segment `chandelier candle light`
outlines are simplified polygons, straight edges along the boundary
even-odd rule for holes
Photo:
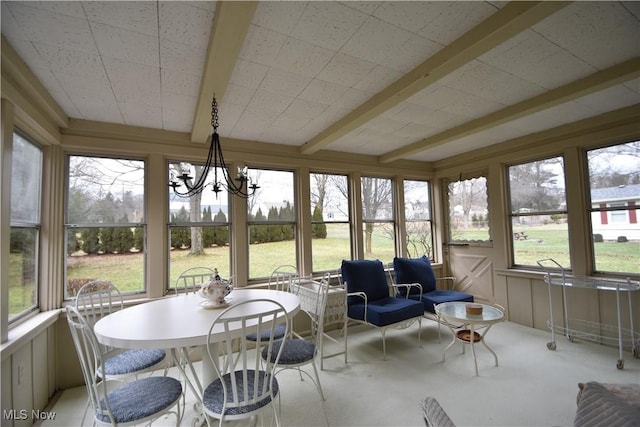
[[[194,183],[193,177],[190,174],[192,170],[192,165],[188,163],[180,163],[181,175],[172,170],[169,185],[177,196],[186,198],[201,193],[208,184],[206,183],[209,172],[213,167],[214,175],[214,179],[212,185],[212,189],[217,198],[218,193],[225,189],[230,193],[245,198],[251,197],[260,187],[248,175],[248,166],[238,167],[236,182],[229,176],[229,169],[224,159],[217,129],[219,125],[218,120],[218,105],[214,94],[212,102],[211,123],[213,130],[211,138],[211,143],[206,162],[203,167],[203,172]],[[218,167],[222,172],[224,182],[219,181],[218,176]],[[186,190],[180,190],[183,185]]]

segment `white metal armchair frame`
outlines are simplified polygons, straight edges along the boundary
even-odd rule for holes
[[[74,306],[67,306],[66,310],[68,323],[74,344],[78,355],[89,398],[89,402],[94,411],[93,425],[133,425],[151,422],[166,414],[174,414],[176,418],[177,427],[181,417],[179,404],[183,391],[181,383],[175,378],[164,376],[151,376],[129,382],[122,382],[118,380],[104,380],[105,353],[103,347],[99,344],[93,331],[93,327]],[[114,389],[113,384],[121,384]]]
[[[226,309],[216,318],[211,326],[207,340],[207,352],[218,377],[205,387],[203,394],[203,413],[209,426],[211,418],[218,419],[220,427],[227,420],[236,420],[249,418],[259,415],[264,410],[271,408],[276,425],[280,425],[279,414],[274,404],[274,400],[279,397],[279,386],[274,374],[280,359],[282,347],[277,348],[273,345],[278,339],[275,334],[277,324],[284,322],[285,328],[284,341],[289,330],[289,321],[284,307],[278,302],[267,299],[240,302]],[[213,331],[225,333],[225,340],[219,343],[212,340]],[[261,359],[262,351],[274,360],[274,364],[262,364]],[[246,338],[251,333],[255,333],[258,341],[252,341]]]

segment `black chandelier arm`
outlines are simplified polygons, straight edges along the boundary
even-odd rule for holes
[[[185,198],[193,196],[202,192],[207,185],[205,184],[211,167],[211,163],[214,152],[214,145],[213,141],[209,148],[207,159],[203,167],[203,171],[198,178],[197,182],[194,184],[190,184],[189,180],[184,178],[184,175],[176,177],[181,180],[187,190],[183,191],[178,190],[179,185],[178,181],[172,181],[169,185],[174,189],[174,193],[179,196]],[[217,133],[213,133],[212,138],[217,137]]]

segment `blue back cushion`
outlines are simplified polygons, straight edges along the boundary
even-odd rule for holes
[[[342,280],[347,286],[347,292],[365,292],[369,302],[389,297],[389,290],[382,262],[378,260],[355,260],[353,261],[343,260],[341,267]],[[363,299],[358,297],[348,297],[348,304],[359,303],[363,303]]]
[[[436,289],[436,279],[435,274],[431,266],[429,258],[423,255],[421,258],[401,258],[395,257],[393,262],[396,284],[420,283],[422,286],[423,293],[429,292]],[[399,288],[399,293],[406,296],[406,288]],[[412,288],[410,293],[418,293],[418,288]]]

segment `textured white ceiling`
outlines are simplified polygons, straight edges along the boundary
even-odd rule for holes
[[[320,2],[260,1],[223,97],[220,101],[220,136],[302,147],[341,119],[505,7],[507,2],[418,1]],[[8,41],[69,117],[191,133],[217,4],[213,2],[2,1],[1,31]],[[640,2],[574,2],[460,66],[438,80],[320,148],[380,156],[502,110],[640,56]],[[640,103],[640,84],[637,76],[613,86],[567,100],[513,119],[401,156],[410,159],[432,161]]]

